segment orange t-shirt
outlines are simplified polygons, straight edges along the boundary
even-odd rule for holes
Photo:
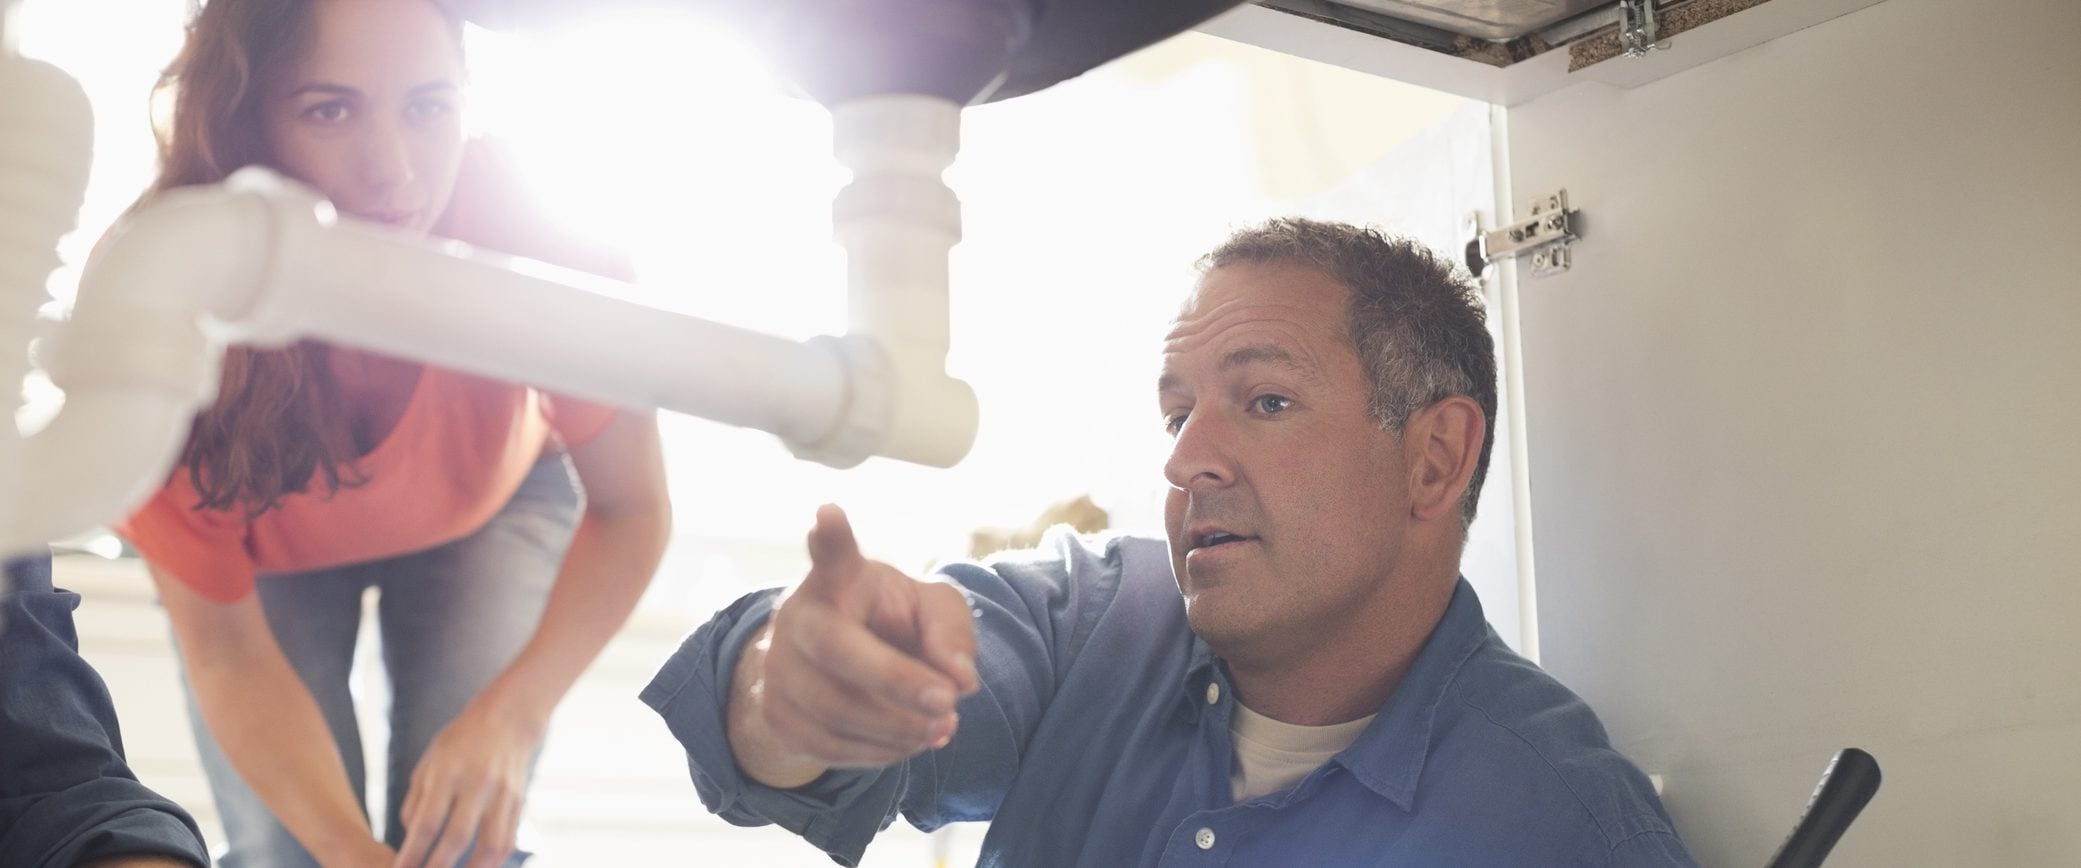
[[[317,479],[303,491],[284,496],[276,508],[248,521],[244,510],[195,509],[201,499],[184,468],[118,529],[149,561],[207,598],[230,603],[251,592],[257,573],[304,571],[407,554],[462,538],[482,527],[510,499],[543,451],[551,432],[573,446],[597,436],[615,417],[611,408],[543,394],[533,389],[426,366],[395,428],[354,466],[367,481],[327,495]]]
[[[403,555],[457,540],[481,528],[513,496],[554,432],[566,445],[581,445],[604,431],[617,414],[613,408],[543,393],[531,388],[424,365],[406,408],[388,435],[354,465],[366,482],[327,495],[318,475],[302,491],[284,496],[276,508],[248,521],[244,510],[199,510],[200,499],[185,468],[177,469],[165,487],[117,528],[152,564],[209,598],[229,603],[251,593],[257,573],[297,572]],[[555,233],[514,191],[510,173],[496,153],[475,142],[466,153],[452,205],[437,233],[484,247],[622,279],[628,277],[626,262]]]

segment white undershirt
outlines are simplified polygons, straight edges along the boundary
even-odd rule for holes
[[[1236,756],[1232,780],[1233,799],[1237,802],[1289,789],[1331,758],[1354,742],[1376,715],[1371,715],[1352,721],[1322,726],[1308,726],[1285,723],[1257,713],[1237,702],[1230,723]]]

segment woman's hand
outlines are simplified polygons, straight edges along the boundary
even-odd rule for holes
[[[543,736],[549,716],[578,677],[630,615],[657,568],[671,527],[656,420],[649,414],[623,414],[596,438],[569,451],[586,494],[586,506],[534,636],[502,673],[432,741],[415,770],[401,816],[408,833],[396,864],[400,868],[449,868],[475,835],[478,842],[470,866],[497,866],[510,855],[524,797],[529,759]]]
[[[368,841],[357,845],[352,854],[342,861],[325,861],[324,864],[331,865],[337,864],[354,868],[382,868],[395,865],[396,853],[381,842],[371,839]]]
[[[482,694],[434,738],[415,769],[400,817],[408,832],[395,863],[401,868],[425,865],[441,868],[453,865],[475,838],[476,846],[469,866],[500,866],[512,853],[527,783],[529,762],[544,733],[544,721],[526,713],[511,713],[496,707]]]
[[[281,823],[324,865],[360,868],[392,864],[394,855],[374,838],[319,707],[277,643],[256,595],[250,593],[228,604],[205,597],[153,564],[148,567],[181,649],[182,662],[208,727],[241,777]]]

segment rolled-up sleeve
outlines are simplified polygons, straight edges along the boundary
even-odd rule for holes
[[[47,558],[13,559],[6,564],[6,584],[0,586],[0,866],[65,865],[124,855],[159,855],[207,865],[207,854],[194,820],[181,808],[139,783],[126,764],[112,701],[99,675],[78,655],[72,615],[80,597],[52,588]]]
[[[739,771],[727,739],[726,712],[732,674],[743,649],[769,619],[779,591],[770,589],[741,598],[691,635],[640,694],[643,701],[660,714],[687,752],[690,771],[703,805],[727,821],[742,826],[774,824],[791,831],[846,865],[854,865],[873,836],[886,825],[900,781],[880,771],[831,772],[804,788],[780,791],[749,780]]]
[[[1645,831],[1627,838],[1613,847],[1606,861],[1591,863],[1617,868],[1696,868],[1697,863],[1674,831],[1665,830]]]

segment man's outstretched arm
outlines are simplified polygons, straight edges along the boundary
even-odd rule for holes
[[[1118,584],[1109,578],[1072,578],[1112,572],[1105,554],[1064,536],[1016,561],[951,565],[924,582],[860,557],[838,510],[826,507],[811,538],[812,571],[798,587],[750,594],[720,612],[687,639],[642,693],[682,744],[702,803],[726,820],[739,825],[778,824],[849,865],[898,813],[927,830],[946,822],[990,819],[1019,769],[1026,743],[1054,700],[1058,678],[1076,656],[1092,613],[1108,605]]]

